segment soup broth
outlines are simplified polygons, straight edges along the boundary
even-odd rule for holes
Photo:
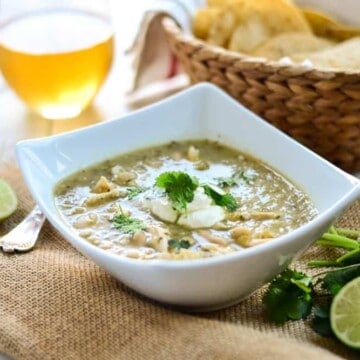
[[[283,176],[260,161],[238,151],[211,141],[193,141],[189,142],[177,142],[124,154],[82,170],[61,181],[55,188],[55,203],[66,222],[85,240],[103,249],[127,257],[145,259],[189,259],[209,257],[243,250],[275,239],[310,221],[317,215],[317,211],[307,195]]]

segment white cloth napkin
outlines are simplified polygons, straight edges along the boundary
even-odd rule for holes
[[[189,85],[188,77],[182,72],[179,62],[171,52],[166,39],[161,23],[161,19],[166,15],[171,17],[177,22],[184,32],[191,33],[191,18],[197,8],[204,6],[206,0],[158,0],[152,2],[144,13],[138,32],[132,45],[127,52],[132,58],[133,72],[133,77],[132,86],[127,95],[127,101],[130,106],[137,107],[145,105],[171,94],[184,88]]]

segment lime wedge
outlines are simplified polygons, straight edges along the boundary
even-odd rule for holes
[[[8,217],[16,210],[18,203],[17,197],[14,191],[8,183],[4,180],[0,178],[0,221],[1,221]]]
[[[334,298],[331,306],[330,315],[331,327],[338,339],[349,346],[356,349],[360,349],[360,277],[357,277],[345,285]]]

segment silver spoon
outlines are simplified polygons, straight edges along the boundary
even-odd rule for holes
[[[45,220],[45,217],[37,205],[24,219],[24,220],[8,233],[0,238],[0,247],[4,252],[11,253],[17,251],[21,252],[25,252],[30,250],[34,247],[42,226]]]

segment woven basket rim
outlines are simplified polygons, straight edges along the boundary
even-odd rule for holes
[[[190,44],[195,47],[200,47],[205,48],[214,54],[233,59],[236,59],[253,67],[261,66],[270,70],[277,71],[286,70],[298,74],[310,74],[320,79],[331,79],[338,76],[360,76],[360,72],[348,70],[322,69],[319,69],[305,65],[299,64],[285,64],[275,61],[271,61],[265,58],[251,56],[243,53],[232,51],[222,47],[207,43],[207,42],[195,37],[194,35],[189,32],[188,34],[184,33],[181,28],[174,19],[168,16],[164,16],[162,20],[162,25],[165,31],[172,34],[174,36],[179,40]]]

